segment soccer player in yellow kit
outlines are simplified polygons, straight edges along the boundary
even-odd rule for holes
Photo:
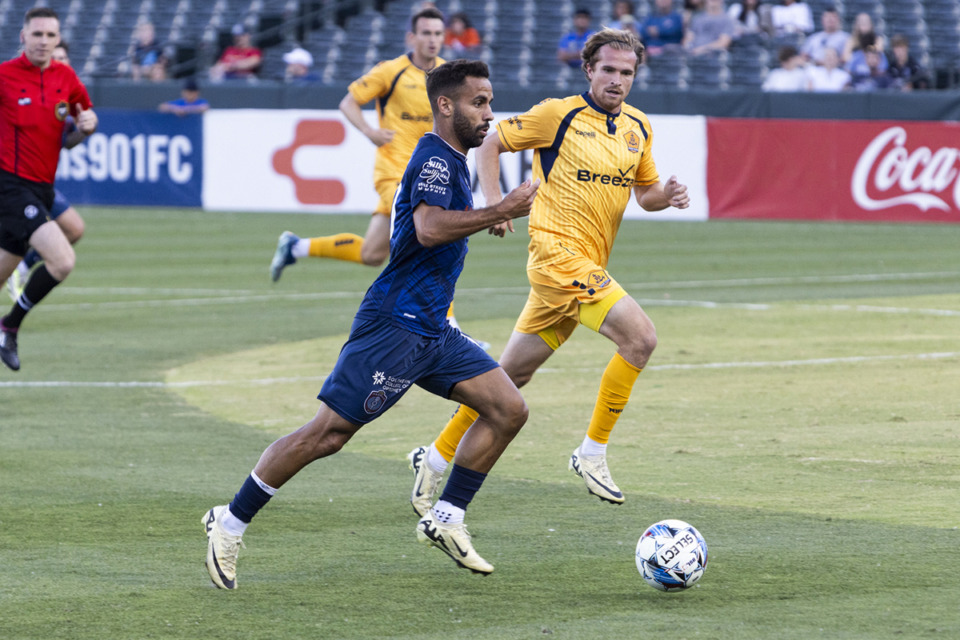
[[[430,8],[419,11],[411,19],[412,51],[397,58],[379,63],[365,75],[351,83],[339,107],[347,120],[377,146],[374,174],[374,184],[380,199],[370,221],[365,238],[348,232],[325,237],[301,238],[286,230],[281,236],[270,268],[272,281],[278,280],[284,268],[307,256],[331,258],[376,266],[383,264],[389,254],[390,217],[394,194],[413,151],[420,138],[433,128],[433,119],[426,89],[426,73],[445,61],[438,57],[444,38],[444,22],[442,12]],[[361,107],[375,98],[379,128],[370,126],[363,116]]]
[[[533,177],[543,182],[532,207],[527,275],[532,289],[499,363],[518,387],[522,387],[580,323],[613,341],[618,348],[603,373],[595,406],[584,441],[573,452],[568,466],[583,478],[589,492],[610,503],[621,504],[625,498],[611,477],[606,461],[606,449],[611,431],[629,399],[634,383],[657,345],[655,326],[640,306],[605,269],[630,193],[646,211],[689,207],[687,188],[674,177],[661,183],[652,155],[652,130],[646,114],[625,103],[645,49],[634,34],[606,28],[590,37],[582,51],[582,67],[591,87],[581,95],[543,101],[524,114],[502,121],[477,152],[478,177],[488,206],[502,198],[499,186],[499,153],[534,149]],[[477,417],[477,413],[462,404],[433,445],[413,449],[408,456],[416,477],[410,503],[420,515],[430,509],[432,497],[461,438]]]

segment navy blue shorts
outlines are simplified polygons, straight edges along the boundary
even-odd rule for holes
[[[69,201],[67,199],[59,190],[55,189],[54,192],[54,200],[53,205],[50,210],[50,219],[55,220],[71,206]]]
[[[434,338],[426,337],[392,325],[388,320],[358,319],[354,321],[350,335],[331,374],[325,380],[318,398],[351,423],[364,424],[372,421],[396,403],[413,383],[441,397],[448,398],[456,384],[495,369],[500,366],[472,340],[456,329],[445,325],[442,335]]]

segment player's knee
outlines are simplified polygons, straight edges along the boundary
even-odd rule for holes
[[[53,278],[59,281],[63,281],[71,273],[75,266],[76,256],[74,251],[71,249],[53,259],[45,260],[47,270]]]
[[[517,364],[517,361],[511,359],[509,354],[506,358],[502,358],[500,364],[504,371],[519,390],[531,380],[536,370],[535,366],[524,364]]]
[[[639,349],[648,357],[651,355],[657,346],[658,342],[656,331],[652,326],[649,329],[642,332],[639,337]]]
[[[384,263],[389,254],[389,250],[385,251],[381,250],[369,249],[367,248],[369,243],[365,243],[361,251],[361,259],[363,263],[368,266],[379,267]]]
[[[644,367],[651,356],[657,345],[657,336],[655,328],[651,327],[642,329],[631,335],[631,338],[627,344],[621,346],[620,352],[632,365],[639,367]]]
[[[82,237],[85,231],[85,222],[78,216],[76,216],[74,221],[68,229],[65,229],[65,234],[70,244],[76,244]]]
[[[521,395],[518,393],[501,404],[504,413],[503,420],[503,425],[511,434],[515,435],[523,426],[526,422],[529,414],[528,406]]]

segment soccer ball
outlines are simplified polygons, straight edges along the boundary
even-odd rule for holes
[[[708,556],[706,542],[697,529],[685,522],[673,519],[667,519],[656,523],[647,528],[639,539],[636,550],[636,565],[641,575],[648,585],[662,591],[675,591],[687,589],[700,580],[707,566]]]

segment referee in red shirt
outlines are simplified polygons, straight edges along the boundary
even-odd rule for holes
[[[69,66],[52,60],[53,50],[60,40],[60,25],[57,12],[45,7],[36,7],[26,13],[20,36],[23,52],[18,58],[0,64],[0,282],[5,282],[30,246],[34,247],[43,259],[43,264],[34,271],[11,310],[0,319],[0,360],[11,369],[18,370],[20,366],[17,344],[18,331],[26,314],[73,270],[76,254],[61,229],[49,216],[54,197],[54,183],[66,118],[72,114],[78,129],[88,136],[96,130],[98,120],[86,89]]]

